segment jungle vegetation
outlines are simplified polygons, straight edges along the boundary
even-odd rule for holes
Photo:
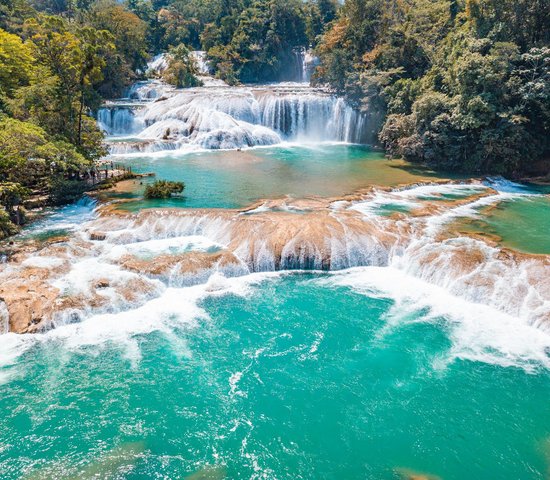
[[[179,87],[200,85],[189,51],[205,50],[214,75],[230,83],[291,80],[297,53],[311,48],[321,59],[312,82],[345,96],[352,104],[378,120],[379,140],[389,154],[440,169],[515,176],[547,174],[550,169],[550,0],[317,0],[57,0],[0,0],[0,198],[2,231],[12,231],[6,219],[19,224],[25,216],[19,206],[30,193],[42,192],[54,200],[61,181],[88,169],[105,153],[102,145],[103,135],[92,116],[104,98],[120,96],[129,84],[145,76],[147,61],[155,54],[168,51],[170,60],[163,79]]]

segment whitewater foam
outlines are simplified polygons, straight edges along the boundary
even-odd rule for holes
[[[478,361],[507,367],[516,366],[531,372],[539,367],[550,368],[550,335],[519,318],[512,316],[480,303],[470,302],[451,294],[443,288],[422,281],[392,267],[361,267],[342,272],[336,272],[314,282],[320,285],[327,286],[343,286],[368,296],[385,296],[395,303],[386,315],[389,329],[388,334],[404,325],[403,319],[412,318],[414,322],[425,322],[443,326],[453,343],[447,360],[460,359]]]
[[[284,141],[315,142],[327,140],[362,143],[366,118],[348,105],[342,99],[303,84],[289,83],[250,87],[230,87],[209,82],[208,86],[179,90],[168,87],[157,81],[141,82],[129,89],[128,97],[138,99],[142,103],[109,102],[98,113],[99,124],[108,134],[118,136],[117,141],[109,143],[112,155],[124,155],[172,150],[193,151],[197,149],[236,149],[279,144]]]

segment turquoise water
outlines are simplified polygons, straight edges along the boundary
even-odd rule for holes
[[[525,252],[539,254],[550,254],[550,196],[527,197],[505,201],[487,214],[482,225],[482,228],[501,237],[504,245]]]
[[[550,255],[550,188],[546,186],[524,185],[503,181],[498,186],[500,196],[495,197],[495,201],[485,207],[479,209],[479,215],[473,220],[469,218],[462,218],[457,222],[458,230],[492,235],[503,246],[526,253]]]
[[[431,178],[441,178],[432,171],[410,168],[400,162],[390,162],[384,159],[384,155],[365,146],[342,144],[324,144],[316,146],[292,145],[236,151],[214,151],[182,154],[166,153],[159,155],[116,157],[115,161],[131,166],[136,173],[155,173],[157,179],[167,179],[185,182],[186,187],[183,198],[142,202],[138,200],[143,188],[136,181],[136,193],[120,197],[133,197],[137,200],[126,204],[124,208],[132,209],[162,207],[204,208],[238,208],[247,206],[261,198],[274,198],[286,196],[302,197],[314,195],[325,196],[340,196],[372,184],[383,185],[396,185],[402,183],[410,183]]]
[[[62,328],[41,337],[9,339],[17,345],[0,349],[2,359],[16,351],[27,350],[1,370],[0,467],[3,479],[74,478],[109,478],[132,479],[158,478],[397,479],[400,469],[431,473],[445,479],[546,479],[550,446],[550,411],[547,406],[550,381],[548,371],[533,363],[528,374],[522,361],[508,368],[497,366],[499,358],[511,360],[510,355],[487,345],[485,362],[468,359],[469,346],[458,340],[468,324],[457,317],[433,315],[421,304],[404,307],[403,302],[370,286],[358,292],[339,281],[340,275],[297,274],[267,278],[246,286],[196,297],[190,288],[170,292],[179,312],[152,318],[112,316]],[[365,271],[365,278],[376,285],[377,269]],[[195,298],[199,309],[190,307],[185,298]]]

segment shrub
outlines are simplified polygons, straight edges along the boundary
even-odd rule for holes
[[[64,205],[78,200],[84,193],[88,187],[86,183],[78,180],[67,180],[60,176],[51,179],[49,187],[50,189],[50,200],[53,205]]]
[[[162,180],[153,182],[155,183],[146,186],[144,197],[147,199],[161,199],[170,198],[172,195],[182,193],[186,185],[182,182],[178,182]]]
[[[19,228],[12,222],[8,213],[0,206],[0,239],[2,239],[15,234],[19,231]]]

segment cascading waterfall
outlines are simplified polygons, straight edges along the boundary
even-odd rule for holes
[[[3,303],[5,302],[0,300],[0,334],[4,334],[8,333],[9,329],[9,313],[5,303]]]
[[[115,105],[113,106],[106,106],[98,111],[98,122],[101,129],[109,135],[127,135],[138,132],[142,128],[142,124],[139,118],[136,118],[135,111],[132,107]]]
[[[307,50],[303,47],[298,47],[293,50],[294,60],[294,68],[295,72],[294,76],[297,82],[310,82],[312,74],[315,69],[315,67],[319,65],[319,58],[313,55],[312,50]]]
[[[103,128],[110,134],[137,137],[142,141],[125,144],[118,142],[112,146],[112,153],[170,150],[184,148],[227,149],[278,144],[284,140],[304,142],[319,141],[335,141],[353,143],[363,143],[366,119],[340,98],[299,84],[281,84],[264,87],[209,87],[181,90],[164,89],[161,99],[133,105],[116,102],[101,109],[98,118]],[[159,95],[160,86],[149,87],[143,84],[129,93],[143,101],[150,95]]]
[[[195,62],[199,75],[207,76],[211,74],[211,68],[206,58],[206,51],[191,51],[191,56]]]
[[[314,92],[291,92],[281,94],[266,93],[259,97],[262,124],[282,134],[285,138],[301,140],[331,140],[352,143],[361,143],[364,124],[364,117],[347,105],[343,99],[327,95],[321,95]]]
[[[170,87],[158,80],[151,81],[146,81],[138,82],[132,85],[128,90],[126,96],[129,100],[148,101],[154,100],[161,97],[167,90],[170,90]]]
[[[177,90],[158,80],[138,82],[128,89],[125,100],[108,102],[98,113],[98,121],[102,129],[109,135],[129,138],[120,138],[109,146],[112,154],[122,154],[180,150],[213,149],[231,149],[278,144],[284,141],[313,142],[325,141],[355,143],[364,143],[366,116],[356,111],[341,98],[303,83],[282,83],[270,85],[249,87],[230,87],[208,76],[211,71],[204,52],[191,52],[205,86],[191,89]],[[300,80],[306,80],[316,59],[307,51],[301,49],[294,52],[299,58]],[[147,70],[158,75],[166,65],[166,56],[157,56]]]
[[[306,52],[303,47],[299,47],[294,49],[293,51],[295,67],[295,77],[298,82],[302,82],[306,81],[306,73],[305,58]]]
[[[506,251],[476,238],[454,235],[446,226],[458,216],[475,217],[480,206],[496,204],[510,197],[482,185],[433,185],[400,191],[374,192],[359,201],[330,202],[310,210],[289,207],[285,200],[278,200],[249,211],[213,210],[196,211],[168,210],[143,211],[136,215],[104,215],[83,225],[73,239],[62,247],[45,248],[37,255],[23,259],[20,270],[7,270],[2,278],[3,285],[22,284],[19,275],[27,275],[25,268],[47,269],[50,280],[42,273],[33,279],[32,290],[45,299],[51,294],[52,286],[58,289],[59,301],[52,301],[50,319],[63,323],[65,318],[85,317],[90,309],[97,311],[128,308],[137,301],[156,296],[165,286],[170,288],[202,282],[215,272],[222,272],[227,276],[283,270],[339,270],[357,267],[383,267],[426,282],[468,302],[480,303],[542,330],[550,329],[550,294],[543,281],[550,270],[550,258]],[[394,205],[411,214],[394,218],[378,214],[385,205]],[[106,283],[111,290],[108,296],[99,298],[95,291]],[[72,297],[66,302],[63,295],[70,290]],[[11,300],[0,289],[6,303]],[[104,232],[92,237],[92,232]]]

